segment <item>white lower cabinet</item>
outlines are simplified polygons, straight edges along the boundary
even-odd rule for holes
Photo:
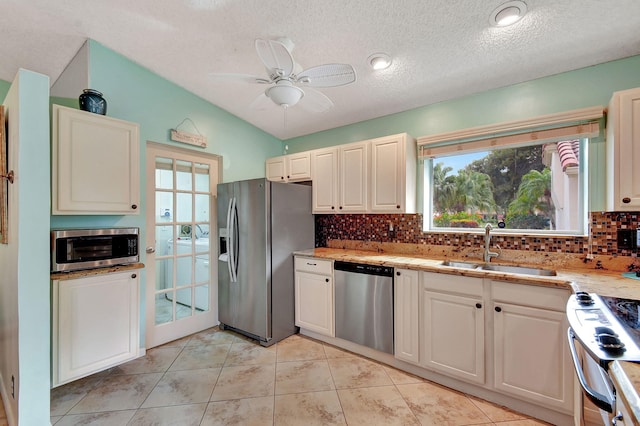
[[[567,299],[570,295],[567,290],[494,281],[490,284],[492,289],[494,373],[494,386],[496,390],[548,407],[569,411],[573,408],[573,392],[574,378],[566,336],[568,325],[565,312]]]
[[[396,358],[408,362],[419,364],[419,300],[416,296],[419,292],[419,272],[417,271],[402,269],[396,269],[396,274],[394,284],[394,353]]]
[[[565,289],[430,272],[420,272],[416,283],[416,272],[399,269],[395,279],[395,358],[418,365],[424,369],[443,374],[528,403],[570,416],[573,410],[574,378],[566,337],[567,324],[565,310],[570,291]]]
[[[295,325],[304,329],[332,337],[335,336],[334,327],[334,291],[332,271],[332,262],[313,258],[295,256]]]
[[[53,290],[52,315],[52,387],[54,387],[122,363],[137,357],[139,345],[139,280],[137,270],[104,274],[83,278],[59,280],[52,281]]]
[[[420,319],[420,364],[424,367],[479,384],[485,384],[485,332],[483,297],[483,282],[481,278],[462,277],[435,273],[422,272],[422,285]]]

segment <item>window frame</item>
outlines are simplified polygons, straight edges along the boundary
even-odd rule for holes
[[[515,236],[537,236],[552,237],[575,236],[588,236],[588,184],[589,138],[575,138],[580,140],[580,161],[578,167],[578,183],[579,187],[578,214],[580,222],[576,230],[559,230],[513,229],[501,228],[494,227],[493,234]],[[483,152],[532,146],[538,146],[541,150],[544,143],[553,143],[548,141],[540,143],[532,143],[499,147],[490,150],[464,149],[464,143],[460,144],[461,148],[449,155],[443,155],[425,158],[423,163],[423,213],[423,232],[437,233],[466,233],[471,234],[485,232],[480,228],[435,227],[433,223],[434,213],[433,209],[434,205],[433,201],[434,191],[433,169],[439,158],[450,156],[461,155],[477,152]]]
[[[603,116],[603,107],[596,106],[515,121],[500,123],[422,137],[418,139],[419,157],[423,164],[422,182],[423,210],[423,232],[437,233],[477,234],[485,231],[477,228],[441,228],[433,226],[433,182],[432,171],[438,157],[460,154],[535,145],[573,139],[580,139],[579,186],[580,190],[579,213],[582,222],[576,231],[562,230],[504,229],[495,229],[494,234],[514,236],[557,237],[579,237],[588,235],[589,172],[589,139],[600,136],[600,123]]]

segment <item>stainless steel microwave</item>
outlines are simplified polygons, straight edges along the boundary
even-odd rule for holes
[[[117,265],[135,263],[139,261],[139,228],[103,228],[99,229],[67,229],[51,231],[51,272],[57,272],[107,267]]]

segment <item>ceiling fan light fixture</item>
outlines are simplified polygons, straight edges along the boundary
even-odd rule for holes
[[[527,6],[523,1],[517,0],[513,0],[505,3],[499,6],[491,13],[489,21],[492,26],[502,27],[511,25],[519,21],[527,12]]]
[[[391,65],[392,61],[389,55],[382,53],[375,53],[368,57],[368,62],[370,66],[371,66],[373,70],[382,70],[387,68]]]
[[[297,104],[304,95],[304,92],[299,88],[290,84],[287,85],[283,84],[278,84],[266,90],[265,94],[275,103],[280,106],[285,107],[291,107]]]

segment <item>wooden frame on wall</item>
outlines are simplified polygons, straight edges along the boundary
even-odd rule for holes
[[[13,181],[13,172],[8,172],[7,139],[7,131],[4,105],[0,105],[0,243],[4,244],[8,244],[8,187],[9,183]]]

